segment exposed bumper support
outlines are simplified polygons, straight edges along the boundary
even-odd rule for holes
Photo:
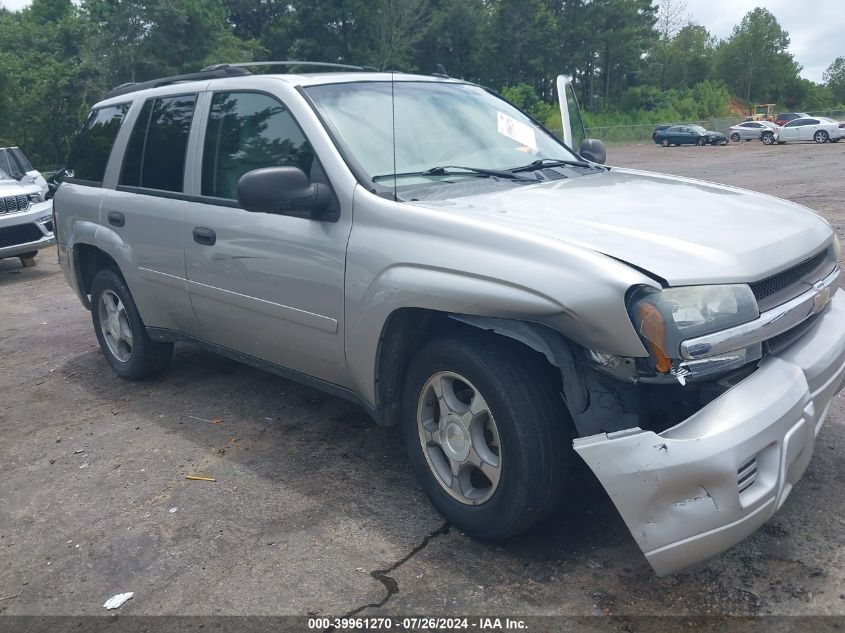
[[[845,290],[837,291],[823,315],[799,340],[777,355],[762,359],[757,371],[680,424],[661,433],[635,429],[577,439],[573,445],[604,486],[652,566],[659,575],[667,575],[720,552],[745,538],[767,520],[782,504],[810,462],[816,436],[829,409],[831,400],[845,383]]]

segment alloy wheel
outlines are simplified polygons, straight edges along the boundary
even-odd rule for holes
[[[420,443],[428,466],[443,489],[453,498],[466,505],[477,505],[489,500],[498,488],[501,474],[502,454],[498,429],[491,411],[483,396],[465,377],[453,372],[443,371],[435,374],[427,380],[421,391],[417,408],[417,424]]]
[[[101,330],[109,350],[116,359],[123,363],[128,362],[131,356],[133,347],[133,335],[128,314],[123,303],[116,293],[110,290],[105,290],[101,293],[98,305],[98,313]]]

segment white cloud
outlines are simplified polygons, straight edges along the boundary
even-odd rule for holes
[[[25,7],[31,4],[31,0],[0,0],[0,6],[10,10],[15,11]]]
[[[759,5],[770,11],[790,36],[790,50],[797,62],[803,66],[802,76],[817,82],[822,82],[822,74],[837,56],[845,56],[845,11],[841,0],[814,0],[810,2],[798,2],[792,0],[705,0],[687,0],[688,9],[694,21],[704,26],[714,35],[720,38],[727,38],[744,15]]]

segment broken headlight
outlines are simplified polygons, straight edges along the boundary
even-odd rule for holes
[[[648,287],[641,288],[633,293],[629,306],[630,316],[639,334],[650,353],[655,371],[665,374],[682,370],[692,374],[712,373],[732,368],[758,358],[761,350],[759,344],[752,349],[741,348],[715,358],[684,362],[680,361],[680,345],[682,341],[729,328],[758,318],[759,312],[755,296],[747,284],[675,287],[661,290]]]

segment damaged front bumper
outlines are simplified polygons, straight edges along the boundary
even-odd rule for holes
[[[845,291],[839,290],[813,325],[797,341],[779,353],[765,357],[755,372],[676,426],[657,434],[637,428],[576,439],[573,446],[603,484],[644,554],[658,575],[667,575],[716,554],[746,538],[778,510],[809,464],[816,436],[830,408],[831,401],[845,383]]]

